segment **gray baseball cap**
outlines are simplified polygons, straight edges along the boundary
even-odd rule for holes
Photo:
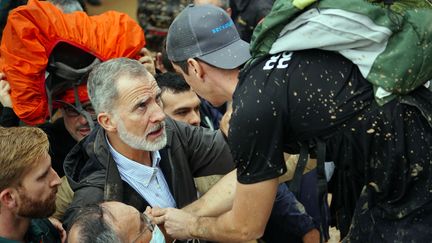
[[[244,63],[251,57],[249,51],[249,44],[241,39],[232,20],[224,10],[212,5],[198,5],[190,4],[178,15],[169,28],[167,39],[167,53],[170,60],[175,62],[188,60],[188,58],[197,58],[211,65],[224,69],[233,69],[238,67]]]

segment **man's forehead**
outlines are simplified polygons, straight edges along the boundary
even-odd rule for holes
[[[143,91],[147,92],[156,93],[156,94],[160,93],[160,90],[154,78],[148,79],[145,77],[132,78],[128,78],[124,77],[126,78],[121,78],[117,83],[117,88],[120,97],[130,95],[128,94],[134,93],[139,90],[139,91]]]
[[[138,210],[131,206],[124,204],[120,202],[112,201],[108,201],[110,202],[105,202],[101,204],[106,210],[110,212],[109,218],[108,216],[107,219],[115,221],[119,220],[122,218],[127,218],[131,217],[135,214],[139,214]]]
[[[169,90],[165,90],[162,94],[162,100],[164,103],[164,105],[169,105],[175,107],[180,107],[185,106],[185,104],[189,106],[195,106],[200,104],[201,103],[198,97],[195,92],[191,90],[180,92],[172,92],[174,91],[167,89]]]
[[[24,173],[24,176],[31,174],[33,174],[37,176],[43,173],[51,168],[51,158],[48,152],[47,150],[47,152],[42,155],[42,156],[38,158],[37,162],[30,165]]]

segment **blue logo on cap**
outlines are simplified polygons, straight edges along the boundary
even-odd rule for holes
[[[231,20],[226,23],[211,30],[213,34],[217,33],[225,29],[230,28],[234,24],[232,20]]]

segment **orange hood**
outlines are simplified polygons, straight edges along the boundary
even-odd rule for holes
[[[45,70],[52,50],[58,42],[66,42],[84,50],[104,61],[112,58],[121,57],[138,58],[138,53],[145,44],[144,33],[138,24],[131,18],[125,14],[112,11],[96,16],[89,16],[83,12],[64,14],[51,3],[34,0],[29,0],[28,4],[17,8],[10,12],[7,23],[4,29],[1,45],[1,51],[0,66],[5,73],[11,87],[11,96],[15,113],[24,122],[33,125],[44,123],[49,114],[45,88]]]

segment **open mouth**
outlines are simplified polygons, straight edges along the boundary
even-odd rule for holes
[[[161,127],[157,130],[153,131],[149,133],[148,133],[147,137],[150,138],[156,138],[160,136],[163,132],[163,129],[165,128]]]
[[[77,130],[79,131],[78,132],[83,136],[85,136],[89,134],[91,130],[89,129],[91,128],[81,128]]]
[[[147,133],[147,138],[151,140],[153,140],[157,138],[162,135],[164,130],[164,126],[161,124],[158,125],[151,129],[151,131]]]

